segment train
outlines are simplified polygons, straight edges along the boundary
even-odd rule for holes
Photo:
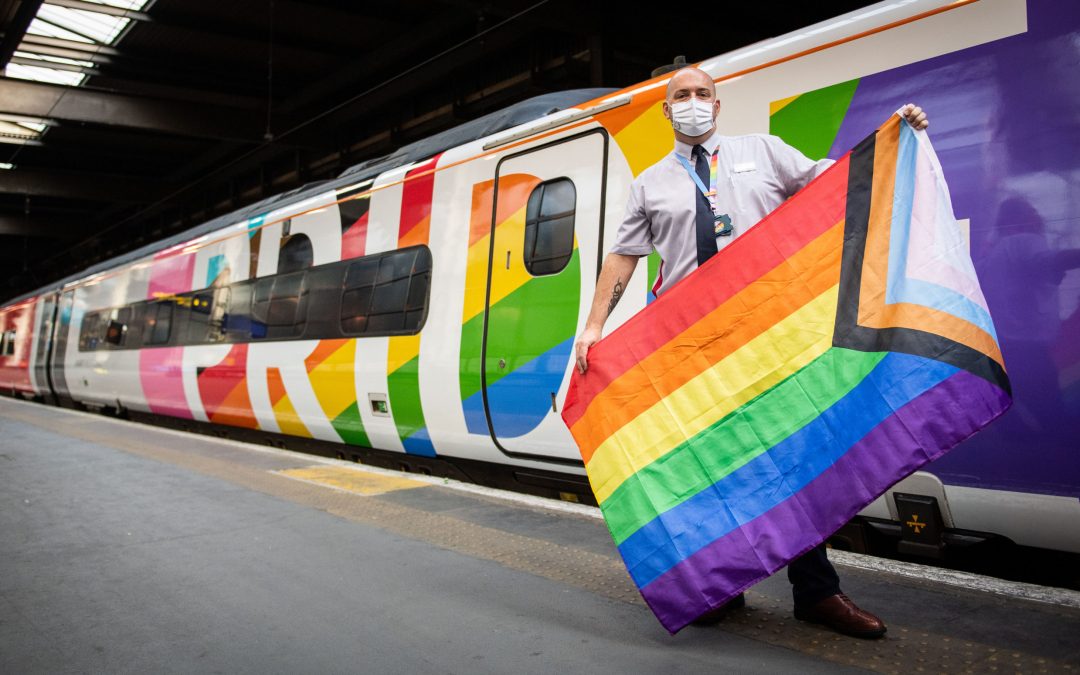
[[[586,319],[601,261],[618,228],[633,178],[673,149],[672,129],[660,111],[668,76],[663,74],[628,88],[547,93],[347,169],[337,178],[259,202],[8,301],[0,309],[0,387],[4,394],[393,468],[453,477],[568,500],[594,503],[578,451],[559,415],[574,364],[573,344]],[[698,63],[717,84],[721,134],[773,133],[811,158],[839,157],[907,101],[921,105],[999,335],[1014,394],[1014,407],[993,425],[887,491],[838,534],[838,544],[866,551],[885,541],[902,552],[940,558],[966,546],[998,540],[1034,549],[1080,554],[1080,130],[1080,6],[1073,0],[910,0],[877,4]],[[660,262],[655,254],[638,267],[607,325],[612,330],[648,304]],[[929,529],[904,527],[908,508],[921,509]]]

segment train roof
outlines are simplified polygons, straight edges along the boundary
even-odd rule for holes
[[[391,169],[434,156],[441,152],[541,118],[619,90],[615,88],[586,88],[544,94],[528,99],[404,146],[389,154],[362,162],[346,169],[337,178],[310,183],[290,191],[269,197],[218,217],[169,237],[101,262],[81,271],[6,301],[4,305],[12,304],[59,288],[71,282],[150,255],[154,253],[241,221],[256,217],[292,202],[298,202],[326,191],[371,179]]]

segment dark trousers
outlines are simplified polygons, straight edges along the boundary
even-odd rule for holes
[[[823,543],[794,560],[788,566],[788,577],[792,585],[795,606],[807,607],[840,592],[839,577],[827,557],[825,544]]]

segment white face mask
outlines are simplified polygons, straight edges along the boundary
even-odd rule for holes
[[[671,105],[671,119],[673,128],[677,131],[691,137],[703,135],[713,126],[713,103],[693,98],[686,101],[677,102]]]

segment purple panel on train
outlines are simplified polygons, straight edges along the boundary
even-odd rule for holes
[[[1027,33],[862,78],[829,155],[841,155],[879,121],[882,102],[916,102],[928,111],[933,139],[951,190],[957,218],[970,220],[972,255],[997,328],[1014,393],[1015,405],[1001,420],[927,468],[950,484],[1080,497],[1080,183],[1080,4],[1072,0],[1043,0],[1029,3]]]

